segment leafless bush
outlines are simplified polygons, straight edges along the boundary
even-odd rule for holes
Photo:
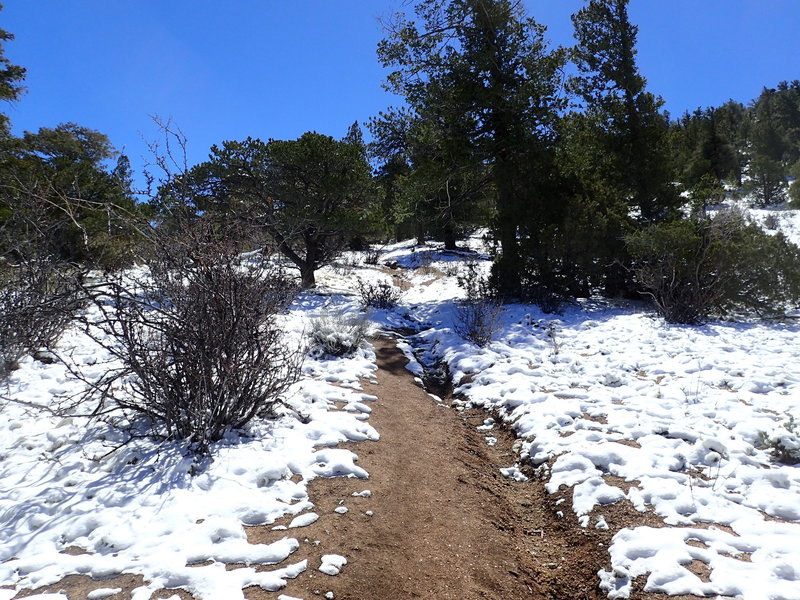
[[[365,281],[358,279],[357,285],[362,307],[367,308],[390,309],[396,306],[402,297],[402,291],[387,281],[373,282]]]
[[[463,338],[481,347],[488,345],[492,340],[500,324],[500,318],[502,311],[502,303],[493,296],[490,285],[487,279],[480,271],[478,263],[468,262],[458,277],[458,285],[465,290],[466,296],[457,306],[454,327],[455,331]]]
[[[366,250],[364,260],[365,264],[374,266],[378,264],[380,257],[382,253],[382,248],[376,247],[371,247]]]
[[[188,440],[198,453],[208,453],[210,443],[220,439],[229,431],[243,426],[256,417],[273,415],[281,395],[298,378],[301,354],[288,348],[284,343],[278,316],[293,298],[295,287],[279,268],[255,255],[242,255],[241,237],[197,222],[165,237],[153,232],[154,247],[144,272],[112,275],[93,298],[102,317],[88,328],[95,338],[121,365],[91,385],[96,394],[112,394],[116,406],[146,416],[164,428],[167,437]]]
[[[780,226],[780,220],[778,216],[774,213],[769,213],[764,220],[764,227],[768,230],[774,231],[779,230]]]
[[[434,271],[433,266],[433,252],[429,250],[426,250],[419,253],[416,258],[416,268],[420,270],[422,274],[427,275],[431,275]]]
[[[352,276],[356,268],[360,267],[360,261],[357,255],[349,253],[345,253],[340,256],[338,260],[332,263],[332,266],[336,274],[343,277],[347,277]]]
[[[78,283],[80,273],[48,256],[34,260],[23,260],[13,265],[0,259],[0,330],[0,379],[17,367],[17,361],[24,355],[53,345],[83,305],[82,297]]]
[[[322,357],[326,355],[333,356],[345,356],[353,353],[361,347],[365,340],[369,327],[369,322],[363,317],[339,315],[329,315],[312,320],[309,335],[312,356]]]

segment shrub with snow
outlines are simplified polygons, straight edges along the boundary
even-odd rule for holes
[[[357,287],[363,309],[369,308],[388,309],[394,308],[399,302],[402,297],[402,291],[389,282],[385,281],[374,282],[358,279]]]
[[[786,464],[794,465],[800,463],[800,429],[797,425],[794,419],[790,417],[788,421],[784,423],[782,428],[778,428],[772,434],[762,433],[761,438],[761,445],[770,450],[777,461]]]
[[[312,356],[344,356],[352,354],[361,347],[365,340],[369,327],[369,322],[365,317],[338,315],[330,315],[312,319],[309,335]]]

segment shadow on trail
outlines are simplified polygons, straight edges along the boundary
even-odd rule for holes
[[[375,349],[377,361],[380,367],[393,375],[404,376],[408,374],[406,367],[409,361],[401,351],[394,346],[388,347],[375,345]]]

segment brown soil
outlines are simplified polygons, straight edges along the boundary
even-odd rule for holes
[[[377,385],[367,385],[369,392],[377,395],[369,422],[381,433],[381,441],[344,445],[359,454],[359,464],[371,474],[367,481],[350,478],[318,479],[311,483],[309,493],[320,519],[308,527],[287,531],[272,531],[275,525],[246,528],[250,543],[269,543],[290,534],[300,539],[301,547],[288,561],[308,560],[308,570],[276,594],[252,587],[244,590],[248,600],[275,599],[281,594],[311,600],[331,592],[336,600],[480,599],[521,600],[541,598],[579,600],[604,598],[598,587],[597,570],[608,566],[607,550],[613,532],[624,526],[659,521],[652,515],[644,516],[625,502],[599,509],[613,529],[580,528],[571,507],[571,494],[563,489],[550,495],[529,467],[522,470],[532,479],[523,483],[504,478],[498,469],[515,464],[514,435],[499,425],[488,431],[477,430],[488,414],[478,410],[461,410],[432,398],[405,368],[407,361],[389,337],[375,340],[378,362]],[[102,587],[123,587],[112,599],[130,599],[130,590],[142,583],[141,577],[123,575],[112,580],[97,581],[78,575],[35,592],[65,592],[71,600],[84,599],[88,591]],[[344,555],[348,562],[334,578],[318,571],[323,554]],[[637,584],[633,598],[654,598]],[[185,591],[170,591],[153,597],[163,598],[177,592],[181,598],[191,598]],[[352,496],[367,489],[371,491],[369,498]],[[349,509],[342,515],[333,511],[341,505]],[[488,436],[497,439],[493,446],[486,442]]]
[[[308,599],[331,592],[337,600],[475,599],[600,598],[596,574],[603,565],[609,533],[578,528],[568,500],[557,506],[558,494],[549,496],[539,481],[515,482],[500,475],[499,468],[514,465],[513,435],[496,425],[491,431],[476,430],[488,415],[482,411],[458,411],[437,401],[419,387],[405,367],[407,361],[390,339],[375,340],[378,363],[378,385],[369,390],[378,395],[369,421],[381,433],[381,442],[354,444],[349,447],[360,455],[359,464],[370,473],[370,480],[322,479],[312,482],[309,493],[321,518],[300,532],[307,540],[292,559],[309,558],[309,569],[280,592],[289,596]],[[349,560],[340,574],[333,578],[317,571],[323,554],[341,554]],[[267,528],[251,528],[248,534],[252,542],[273,542],[277,534]],[[252,600],[276,596],[253,588],[246,595]],[[372,492],[369,498],[352,497],[366,488]],[[345,514],[336,514],[334,508],[343,505],[350,510]],[[487,435],[498,439],[493,447],[486,442]]]

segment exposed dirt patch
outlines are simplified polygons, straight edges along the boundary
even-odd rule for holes
[[[378,339],[375,344],[379,365],[377,395],[370,421],[382,435],[380,442],[351,445],[360,457],[359,464],[370,472],[370,480],[330,479],[313,481],[309,492],[321,519],[297,532],[305,538],[293,561],[308,557],[310,569],[288,585],[281,593],[306,599],[332,591],[336,600],[451,599],[514,599],[553,598],[578,600],[601,598],[596,573],[606,560],[610,532],[578,528],[566,494],[548,495],[541,481],[517,482],[501,476],[499,469],[515,464],[514,435],[497,424],[492,430],[477,431],[488,415],[482,410],[455,410],[444,402],[438,402],[413,382],[413,376],[405,370],[406,359],[390,339]],[[317,571],[323,554],[341,554],[349,560],[339,576],[330,577]],[[278,533],[265,528],[250,528],[249,537],[252,542],[273,541]],[[254,588],[246,594],[251,600],[277,596]],[[368,499],[351,495],[367,489],[372,493]],[[349,509],[344,515],[333,512],[342,505]],[[435,389],[436,395],[445,395],[445,389]]]
[[[375,343],[379,366],[378,385],[370,390],[380,398],[372,404],[371,422],[381,434],[381,442],[355,444],[350,447],[360,455],[359,464],[370,473],[370,480],[342,479],[315,480],[308,491],[321,519],[297,532],[306,539],[293,560],[309,557],[309,570],[293,581],[281,593],[306,599],[331,590],[337,600],[432,598],[465,600],[475,598],[538,598],[543,596],[537,581],[537,564],[523,542],[532,535],[524,523],[516,521],[509,493],[520,484],[506,479],[487,463],[489,452],[496,452],[466,419],[422,390],[405,367],[407,361],[391,340],[381,339]],[[339,576],[330,577],[317,571],[323,554],[340,554],[349,560]],[[273,540],[276,532],[250,530],[250,541]],[[248,598],[275,598],[259,590],[248,590]],[[513,459],[509,445],[502,465],[511,466]],[[355,497],[351,494],[369,489],[370,497]],[[344,515],[333,512],[342,505],[349,509]]]

